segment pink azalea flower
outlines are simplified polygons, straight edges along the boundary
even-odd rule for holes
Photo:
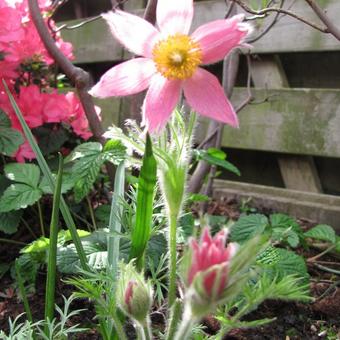
[[[199,66],[214,63],[222,59],[235,47],[240,45],[252,29],[249,25],[241,22],[245,16],[238,15],[226,20],[217,20],[203,25],[194,31],[190,36],[188,35],[193,16],[193,0],[158,0],[157,13],[157,22],[159,30],[143,19],[125,12],[118,10],[104,14],[103,17],[109,25],[113,36],[129,50],[142,57],[133,59],[114,67],[105,73],[97,84],[89,92],[94,96],[103,98],[111,96],[122,96],[134,94],[149,88],[146,95],[142,109],[143,120],[149,131],[159,130],[164,126],[178,102],[182,88],[185,97],[190,106],[200,114],[234,126],[238,126],[238,119],[217,78],[213,75]]]
[[[55,123],[60,122],[64,120],[69,116],[70,106],[64,94],[58,94],[56,90],[55,92],[43,94],[44,98],[43,103],[44,101],[43,110],[43,118],[44,122],[49,123]]]
[[[25,161],[25,159],[31,160],[36,158],[35,154],[32,149],[30,145],[27,140],[19,147],[19,148],[15,155],[16,160],[20,163],[24,163]]]
[[[225,244],[226,242],[227,232],[223,230],[212,238],[209,231],[209,227],[204,229],[199,245],[195,239],[191,240],[190,246],[192,251],[191,256],[191,264],[187,276],[187,282],[189,286],[193,283],[198,274],[202,274],[204,293],[208,297],[212,295],[213,289],[217,293],[216,299],[222,293],[227,285],[228,275],[228,266],[230,261],[236,250],[236,246],[231,243],[227,248]]]
[[[22,39],[24,35],[24,31],[21,26],[21,17],[20,13],[16,10],[10,7],[4,7],[0,9],[0,42],[4,42],[8,43],[14,41]]]

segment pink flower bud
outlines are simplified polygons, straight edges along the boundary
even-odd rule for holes
[[[191,250],[191,262],[187,276],[187,282],[189,286],[194,282],[197,277],[201,281],[200,286],[203,290],[203,294],[213,300],[218,299],[225,289],[228,279],[228,269],[229,263],[236,250],[236,246],[233,244],[225,245],[227,234],[226,230],[223,230],[213,237],[211,236],[208,228],[206,227],[203,232],[200,243],[193,239],[190,244]]]

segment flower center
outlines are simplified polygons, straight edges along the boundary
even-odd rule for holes
[[[152,52],[153,54],[153,59],[156,65],[157,70],[165,77],[169,79],[186,79],[191,77],[199,64],[201,63],[202,55],[200,45],[192,40],[188,35],[177,34],[168,37],[168,38],[160,41],[156,44]]]

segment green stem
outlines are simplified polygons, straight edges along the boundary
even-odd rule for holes
[[[90,215],[92,223],[94,230],[97,230],[96,220],[95,217],[91,201],[87,195],[86,198],[86,199]]]
[[[84,223],[86,226],[88,231],[91,232],[92,232],[92,230],[93,226],[85,219],[81,217],[81,216],[76,213],[72,211],[71,214],[80,221]]]
[[[171,314],[170,321],[167,328],[166,339],[169,340],[173,340],[175,333],[176,332],[180,317],[181,317],[181,303],[180,299],[176,299],[176,300],[173,305],[171,310]]]
[[[23,301],[24,307],[25,313],[26,311],[27,318],[30,323],[33,323],[33,319],[29,304],[25,289],[24,284],[20,271],[20,267],[17,261],[15,261],[15,265],[16,277],[18,285],[19,290]]]
[[[176,333],[174,337],[174,340],[182,340],[189,339],[192,330],[194,325],[197,321],[192,314],[191,307],[187,304],[185,304],[183,316],[183,318]]]
[[[141,329],[142,339],[145,340],[151,340],[152,338],[152,333],[150,325],[150,319],[148,318],[143,324],[139,324],[139,326]]]
[[[113,322],[115,329],[117,335],[119,340],[128,340],[121,322],[118,315],[116,313],[112,313],[111,315],[113,320]]]
[[[33,237],[35,239],[37,239],[37,237],[26,221],[22,218],[21,217],[21,222],[23,223],[26,228],[30,233]]]
[[[40,202],[40,200],[38,200],[37,203],[39,218],[41,233],[43,237],[47,236],[45,234],[44,222],[43,217],[42,210]]]
[[[47,276],[45,298],[45,322],[49,319],[50,323],[54,318],[55,291],[56,273],[56,260],[57,252],[58,230],[59,212],[61,193],[62,180],[63,166],[63,158],[59,153],[59,164],[57,180],[54,195],[51,223],[50,226],[50,236],[47,272]],[[49,337],[47,324],[46,322],[45,330],[45,334]]]
[[[12,240],[10,239],[0,238],[0,242],[7,243],[9,243],[19,245],[26,245],[26,243],[20,241]]]
[[[176,239],[177,225],[177,218],[178,214],[176,212],[175,214],[170,212],[169,224],[170,224],[169,247],[170,258],[169,261],[169,279],[168,300],[168,304],[170,308],[172,306],[176,298],[176,289],[177,267],[177,244]]]

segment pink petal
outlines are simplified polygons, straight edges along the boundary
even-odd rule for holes
[[[155,27],[145,20],[137,16],[118,10],[109,12],[102,15],[109,25],[112,33],[116,39],[130,51],[138,55],[150,58],[152,57],[152,50],[155,43],[159,38],[159,33]]]
[[[241,23],[245,15],[241,14],[225,20],[217,20],[201,26],[195,30],[191,37],[200,44],[202,51],[202,63],[205,64],[214,63],[224,58],[232,49],[241,44],[246,36],[250,33],[252,29],[250,25],[245,23]]]
[[[218,79],[211,73],[201,68],[198,68],[192,77],[184,81],[183,84],[184,94],[188,103],[196,112],[200,114],[221,122],[226,123],[234,127],[238,127],[238,118],[232,106],[226,97],[223,89],[219,83]]]
[[[184,34],[188,34],[191,24],[193,16],[193,0],[158,0],[157,11],[157,22],[159,27],[162,34],[167,35],[172,35],[178,33]]]
[[[104,98],[112,96],[124,96],[134,94],[143,91],[149,86],[152,76],[156,73],[156,69],[154,63],[151,59],[143,58],[136,58],[120,64],[112,68],[105,73],[97,84],[90,90],[90,94],[96,97]]]
[[[161,75],[157,74],[151,79],[151,83],[143,104],[143,124],[145,124],[149,132],[158,131],[164,127],[172,112],[174,110],[179,99],[181,87],[181,80],[169,80]]]

